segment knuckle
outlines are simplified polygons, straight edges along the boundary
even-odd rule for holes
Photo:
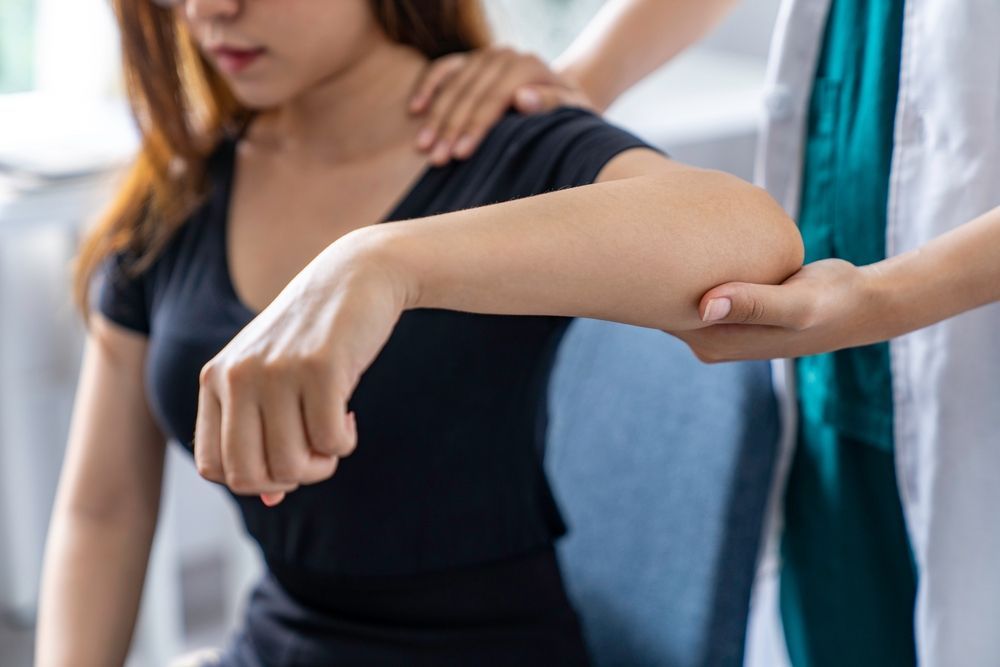
[[[284,378],[294,373],[297,364],[294,360],[282,357],[270,359],[262,363],[259,372],[261,379],[265,381]]]
[[[745,300],[743,307],[740,308],[733,320],[742,323],[751,323],[759,321],[764,317],[765,311],[763,303],[759,300],[751,297]]]
[[[446,76],[451,71],[464,63],[467,57],[464,53],[454,53],[441,57],[432,64],[432,71],[442,76]]]
[[[440,98],[435,98],[432,103],[432,105],[426,115],[425,129],[431,132],[435,135],[435,141],[438,137],[442,119],[442,113],[440,107]]]
[[[320,434],[310,438],[310,445],[313,450],[324,455],[335,456],[341,455],[342,449],[337,440],[332,434]]]
[[[496,121],[501,108],[505,108],[511,104],[511,95],[501,95],[492,91],[484,100],[484,103],[475,111],[470,121],[470,125],[479,128],[483,128],[488,127]]]
[[[325,459],[314,459],[311,463],[304,477],[305,483],[316,483],[328,479],[334,475],[338,466],[339,459],[335,456],[331,456]]]
[[[337,456],[342,458],[350,456],[357,448],[357,442],[355,437],[343,437],[338,444],[338,450],[336,453]]]
[[[260,481],[247,474],[236,471],[226,471],[225,478],[226,484],[234,493],[250,495],[255,493],[263,487]]]
[[[320,381],[322,381],[329,377],[331,373],[331,366],[327,360],[319,356],[311,356],[303,357],[297,364],[302,373],[309,378]]]
[[[528,69],[535,71],[542,71],[549,72],[549,67],[541,58],[534,54],[526,54],[522,56],[522,64]]]
[[[319,424],[311,425],[309,429],[309,444],[310,448],[318,452],[326,454],[335,454],[337,449],[331,425],[325,423]]]
[[[205,386],[211,383],[218,373],[215,362],[210,361],[201,368],[199,375],[199,382],[201,386]]]
[[[447,140],[452,141],[456,139],[465,125],[465,119],[463,115],[459,114],[452,114],[442,130],[442,137]]]
[[[791,325],[793,329],[798,332],[802,332],[812,328],[816,325],[818,313],[815,305],[810,303],[804,307],[801,311],[795,314],[791,319]]]
[[[330,457],[324,464],[321,473],[321,479],[328,479],[334,475],[338,467],[339,461],[339,457]]]
[[[197,473],[203,478],[213,481],[217,481],[220,477],[219,473],[220,473],[218,466],[204,460],[197,460],[196,463]]]
[[[300,481],[301,471],[301,467],[295,461],[286,461],[283,460],[272,463],[270,467],[272,481],[281,484],[295,484]]]
[[[328,479],[335,474],[339,464],[339,457],[331,457],[325,467],[323,474],[323,479]]]
[[[246,361],[241,361],[225,367],[221,374],[227,385],[242,385],[252,381],[257,372],[256,364]]]

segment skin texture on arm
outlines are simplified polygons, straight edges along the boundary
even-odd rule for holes
[[[427,218],[362,227],[332,243],[290,281],[277,297],[202,370],[194,453],[200,474],[241,494],[269,494],[265,502],[280,502],[283,493],[332,475],[336,457],[348,456],[356,446],[358,430],[346,405],[362,373],[374,360],[405,309],[432,307],[482,313],[587,316],[664,329],[683,330],[706,326],[697,313],[698,298],[713,284],[738,277],[777,284],[800,267],[804,250],[796,226],[765,192],[729,175],[685,167],[646,149],[635,149],[619,155],[606,166],[596,184]],[[287,424],[287,433],[263,435],[224,427],[257,410],[265,422]]]
[[[699,308],[704,319],[719,323],[707,329],[679,334],[704,361],[712,361],[803,356],[888,340],[987,304],[1000,301],[1000,208],[996,208],[915,250],[860,268],[840,260],[824,260],[810,264],[779,286],[734,283],[716,287],[704,295]]]
[[[160,500],[165,444],[147,409],[142,384],[142,371],[146,340],[118,327],[96,315],[92,316],[68,444],[46,546],[35,653],[37,667],[100,667],[123,664],[127,654],[139,603]]]
[[[764,192],[730,175],[682,166],[649,150],[627,151],[607,165],[594,185],[462,212],[463,223],[456,225],[448,215],[384,228],[387,242],[407,246],[392,261],[420,279],[412,305],[488,313],[569,315],[607,319],[653,328],[682,330],[704,326],[695,307],[702,293],[699,286],[711,284],[716,276],[731,273],[756,273],[766,282],[779,282],[801,264],[801,243],[793,223]]]

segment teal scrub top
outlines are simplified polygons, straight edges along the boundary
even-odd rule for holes
[[[808,262],[829,258],[841,258],[859,266],[885,259],[886,221],[902,33],[903,0],[833,0],[812,93],[804,161],[804,179],[799,219]],[[799,401],[804,425],[815,423],[831,427],[844,436],[889,450],[893,447],[893,404],[888,343],[802,358],[796,362]]]

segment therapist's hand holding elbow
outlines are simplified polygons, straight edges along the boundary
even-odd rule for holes
[[[712,289],[702,297],[699,308],[703,321],[715,325],[701,330],[677,333],[702,360],[710,362],[749,359],[789,358],[817,354],[888,340],[988,304],[1000,301],[1000,206],[914,250],[860,268],[836,258],[809,263],[779,286],[731,282]]]
[[[699,310],[704,321],[715,325],[704,329],[676,333],[703,362],[797,357],[874,342],[880,339],[871,325],[877,321],[879,305],[877,272],[869,267],[858,267],[838,259],[828,259],[809,264],[782,284],[777,286],[740,283],[733,283],[714,288],[703,297]]]

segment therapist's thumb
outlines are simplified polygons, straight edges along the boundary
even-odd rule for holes
[[[802,320],[803,308],[787,286],[760,285],[745,283],[730,283],[712,289],[702,297],[698,310],[703,322],[715,324],[748,324],[798,328]]]

